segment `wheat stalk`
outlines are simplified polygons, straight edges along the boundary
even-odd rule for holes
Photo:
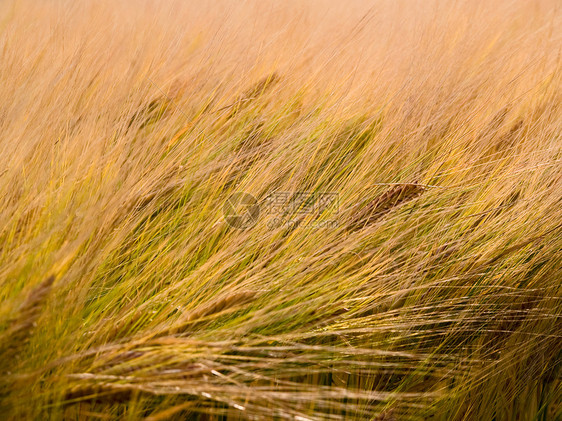
[[[368,203],[355,215],[349,224],[348,229],[352,231],[363,228],[376,222],[387,213],[393,209],[416,198],[424,192],[427,188],[426,186],[414,183],[403,183],[394,185],[381,195]]]

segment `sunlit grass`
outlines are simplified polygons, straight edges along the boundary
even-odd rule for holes
[[[562,331],[562,107],[560,46],[562,18],[557,2],[323,2],[244,3],[60,2],[13,1],[0,4],[0,355],[0,419],[203,419],[552,420],[562,417],[560,370]],[[272,224],[265,202],[278,192],[334,193],[339,203],[315,213],[283,210],[292,224]],[[256,197],[262,211],[256,225],[241,231],[226,223],[222,207],[234,192],[246,192]]]

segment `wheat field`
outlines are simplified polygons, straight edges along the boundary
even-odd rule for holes
[[[0,413],[5,420],[479,420],[562,420],[562,4],[559,0],[437,1],[182,1],[7,0],[0,3]]]

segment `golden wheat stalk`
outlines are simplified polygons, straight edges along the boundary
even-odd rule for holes
[[[185,313],[175,325],[158,336],[164,336],[170,334],[174,334],[183,331],[188,326],[209,316],[224,312],[228,310],[233,311],[240,306],[244,305],[255,298],[257,293],[252,291],[239,291],[220,296],[203,305]]]
[[[393,209],[416,198],[424,192],[428,187],[415,183],[405,183],[403,184],[395,184],[384,193],[368,203],[354,216],[349,224],[349,230],[353,231],[359,229],[377,222],[380,218]]]

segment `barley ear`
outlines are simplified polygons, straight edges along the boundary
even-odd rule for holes
[[[10,367],[17,354],[29,341],[34,331],[36,324],[53,285],[55,278],[52,274],[31,291],[17,313],[8,323],[8,327],[4,332],[0,334],[0,374],[4,374]]]

